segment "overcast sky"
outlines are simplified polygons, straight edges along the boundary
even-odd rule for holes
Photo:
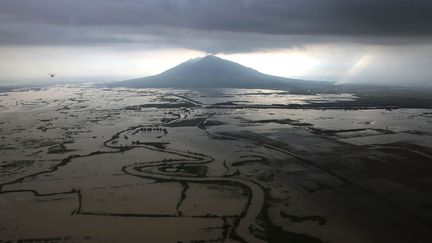
[[[432,85],[432,1],[426,0],[202,0],[0,0],[0,84],[47,80],[49,72],[57,73],[56,80],[97,81],[126,79],[156,74],[178,63],[194,57],[213,54],[244,64],[265,73],[289,77],[319,80],[327,80],[343,83],[351,82],[390,83],[409,85]]]

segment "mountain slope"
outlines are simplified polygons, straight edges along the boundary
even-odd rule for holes
[[[287,88],[306,89],[319,86],[326,86],[331,83],[315,82],[291,79],[267,75],[250,68],[241,65],[237,63],[222,59],[218,57],[210,55],[202,58],[197,58],[187,61],[157,75],[148,77],[110,83],[106,86],[113,87],[155,88],[163,88],[167,87],[174,88],[255,88]]]

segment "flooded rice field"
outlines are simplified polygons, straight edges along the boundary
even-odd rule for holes
[[[45,88],[16,90],[0,93],[0,242],[342,242],[432,242],[432,110],[376,107],[365,109],[345,105],[358,99],[354,94],[326,94],[298,95],[276,90],[216,89],[209,91],[161,89],[106,89],[89,86],[54,86]],[[344,102],[341,108],[337,102]]]

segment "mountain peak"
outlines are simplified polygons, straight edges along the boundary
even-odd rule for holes
[[[211,55],[207,55],[201,58],[201,59],[205,60],[206,59],[208,60],[215,59],[213,60],[217,59],[221,60],[222,59],[214,55],[210,54]]]
[[[263,74],[253,69],[231,61],[212,55],[191,59],[159,74],[154,76],[112,83],[108,86],[115,87],[151,87],[156,88],[160,87],[183,88],[208,88],[212,87],[223,88],[269,88],[284,87],[292,85],[299,80],[290,79]]]
[[[229,79],[241,77],[246,78],[253,79],[263,75],[265,75],[257,71],[234,62],[227,60],[221,58],[213,55],[207,55],[207,56],[195,58],[178,65],[160,74],[166,78],[168,78],[171,76],[180,77],[184,77],[190,79],[196,79],[198,78],[202,80],[202,82],[208,79],[214,79],[214,77],[224,77],[225,79]]]
[[[221,62],[228,61],[214,55],[207,55],[202,57],[193,58],[186,62],[196,63],[207,62],[212,62],[217,61]]]

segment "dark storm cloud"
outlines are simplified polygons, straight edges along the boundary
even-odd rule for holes
[[[119,0],[1,0],[0,5],[0,43],[4,45],[9,44],[47,45],[58,44],[73,45],[111,43],[141,43],[155,45],[177,46],[214,52],[234,52],[265,48],[280,48],[313,43],[347,41],[385,44],[400,43],[405,44],[429,41],[432,36],[432,1],[424,0],[419,1],[411,0],[274,0],[268,1],[250,0]]]

